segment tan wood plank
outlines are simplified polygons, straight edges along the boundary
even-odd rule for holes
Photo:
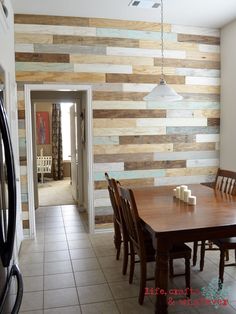
[[[220,69],[220,62],[216,61],[198,60],[178,59],[171,59],[165,58],[164,61],[164,65],[167,67],[186,68],[190,68],[209,69]],[[161,64],[161,58],[154,58],[154,65],[156,66],[160,66]]]
[[[161,68],[160,66],[156,66],[140,65],[133,65],[133,74],[151,74],[160,75],[161,73]],[[164,67],[164,71],[165,75],[175,75],[175,68],[173,67]]]
[[[187,51],[186,54],[186,59],[197,60],[213,61],[220,62],[220,54],[218,53],[199,52],[191,51]]]
[[[145,144],[164,143],[180,143],[191,142],[195,141],[195,135],[189,135],[175,134],[171,135],[167,134],[169,135],[156,135],[130,136],[120,136],[119,141],[119,143],[123,145],[126,144]]]
[[[125,151],[127,153],[133,153],[152,152],[173,151],[173,144],[149,144],[135,145],[129,144],[131,145],[94,145],[94,154],[119,154]]]
[[[187,42],[209,44],[219,45],[220,43],[220,39],[219,37],[209,36],[196,35],[184,34],[178,34],[177,40],[180,42]]]
[[[123,187],[124,186],[132,187],[135,186],[154,186],[154,178],[148,178],[146,179],[125,179],[119,180]],[[107,182],[105,181],[96,181],[94,182],[95,190],[106,189],[107,187]]]
[[[129,128],[136,127],[136,119],[128,118],[130,119],[115,119],[109,118],[111,119],[102,118],[104,119],[93,119],[93,127],[96,128]]]
[[[97,83],[101,83],[105,82],[105,75],[100,73],[79,73],[57,72],[35,72],[32,71],[28,72],[18,72],[16,73],[16,77],[17,81],[29,81],[36,82],[40,81],[51,82],[63,82],[68,83],[70,82],[77,83],[81,82],[82,83],[92,82]]]
[[[127,170],[136,170],[155,169],[162,169],[181,168],[186,168],[186,161],[184,160],[177,160],[171,161],[167,160],[169,161],[149,161],[139,162],[141,161],[135,162],[126,162],[124,166],[124,169]]]
[[[39,15],[28,14],[15,14],[14,18],[14,22],[18,24],[30,24],[51,25],[57,25],[76,26],[89,26],[89,19],[87,18],[76,17],[62,16]]]
[[[27,44],[38,43],[45,43],[49,44],[53,43],[53,36],[49,34],[36,34],[38,35],[33,34],[15,33],[15,43],[23,43]]]
[[[93,92],[93,100],[110,100],[117,101],[115,100],[132,101],[142,101],[144,96],[148,95],[147,94],[147,93],[125,92],[127,93],[119,92],[104,92],[97,91]]]
[[[95,163],[114,162],[129,162],[134,161],[134,162],[138,160],[141,161],[153,161],[154,157],[154,154],[152,153],[134,153],[130,154],[124,153],[120,153],[122,154],[104,154],[94,155],[94,161]]]
[[[114,19],[93,18],[89,18],[89,26],[94,27],[112,28],[127,29],[135,30],[156,31],[160,31],[161,29],[161,24],[159,23],[154,23],[139,21],[118,20]],[[171,30],[171,25],[169,24],[164,24],[164,31],[166,32],[170,32]]]
[[[171,169],[167,169],[166,172],[166,176],[186,176],[203,175],[214,175],[216,172],[218,168],[219,167],[194,167],[192,168]]]
[[[174,143],[173,146],[174,151],[210,151],[215,150],[215,143],[196,143],[192,142],[194,143]]]
[[[220,118],[208,118],[207,121],[207,125],[210,126],[219,126],[220,124]]]
[[[179,42],[166,42],[168,41],[164,42],[164,48],[170,50],[174,50],[197,51],[199,45],[196,43],[191,43],[185,42],[187,43]],[[161,47],[161,41],[144,40],[140,40],[139,43],[139,47],[141,48],[156,49],[160,49]]]
[[[131,74],[106,74],[106,82],[111,83],[152,83],[154,84],[160,81],[160,75]],[[169,84],[184,84],[185,82],[185,77],[183,76],[173,76],[169,75],[171,76],[166,76],[166,80],[167,80]]]
[[[100,45],[104,46],[121,47],[127,47],[138,48],[139,46],[139,41],[135,39],[114,38],[100,37],[94,37],[90,36],[86,37],[79,36],[61,35],[54,35],[53,38],[53,43],[56,44],[70,44],[91,45]]]

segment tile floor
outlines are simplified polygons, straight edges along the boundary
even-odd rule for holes
[[[110,314],[121,313],[125,314],[140,313],[154,313],[155,296],[146,296],[143,306],[139,306],[137,299],[139,287],[138,277],[139,279],[138,264],[136,266],[134,284],[128,285],[128,276],[121,276],[122,260],[115,260],[115,251],[113,243],[113,234],[109,233],[90,235],[86,232],[85,225],[75,206],[72,205],[45,207],[36,210],[37,240],[24,240],[20,254],[20,266],[24,280],[24,295],[20,314],[74,314],[78,313],[89,314]],[[225,275],[226,298],[230,300],[231,305],[216,307],[217,306],[199,304],[200,296],[196,294],[192,296],[192,300],[196,305],[180,305],[179,296],[173,299],[174,303],[169,308],[169,313],[210,313],[236,313],[236,267],[227,267]],[[204,272],[199,272],[198,267],[192,267],[191,274],[191,285],[193,289],[208,287],[209,282],[217,277],[218,269],[219,251],[207,251]],[[170,280],[169,288],[185,289],[184,277],[180,276]],[[183,262],[175,262],[175,270],[180,272],[183,267]],[[154,282],[149,280],[147,287],[154,287]],[[149,272],[153,273],[154,265],[149,265]]]

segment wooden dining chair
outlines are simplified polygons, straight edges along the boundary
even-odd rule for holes
[[[205,250],[220,250],[219,276],[219,281],[221,285],[223,282],[224,267],[229,266],[236,266],[236,237],[227,238],[212,240],[210,240],[207,247],[205,241],[201,241],[201,251],[200,266],[200,270],[203,270],[204,264]],[[236,195],[236,172],[225,170],[219,168],[216,177],[214,185],[214,189],[230,195]],[[227,264],[224,262],[229,260],[229,250],[234,248],[235,252],[235,263],[231,263]],[[217,245],[217,248],[214,248],[213,245]]]
[[[121,245],[123,241],[123,262],[122,273],[124,276],[127,272],[128,259],[129,251],[129,246],[128,242],[129,240],[127,231],[125,225],[123,215],[121,211],[121,202],[118,190],[119,181],[117,181],[113,178],[109,178],[109,176],[106,172],[105,175],[108,185],[108,190],[111,203],[113,210],[114,216],[114,242],[116,250],[116,258],[118,261],[120,257]]]
[[[145,292],[146,280],[152,280],[155,278],[147,278],[147,262],[155,262],[155,250],[153,246],[152,239],[150,233],[145,229],[143,224],[138,214],[136,203],[132,189],[127,189],[120,186],[119,190],[121,201],[123,215],[130,241],[130,266],[129,283],[131,284],[133,280],[134,271],[135,265],[135,254],[139,255],[140,263],[140,277],[139,304],[143,304]],[[175,276],[173,268],[173,259],[184,258],[185,260],[185,273],[186,287],[190,288],[190,268],[191,250],[188,246],[184,244],[173,246],[169,253],[170,257],[169,263],[170,265],[170,276]],[[189,292],[186,296],[190,296]],[[186,290],[190,292],[190,289]]]

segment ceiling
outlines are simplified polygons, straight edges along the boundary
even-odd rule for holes
[[[106,18],[143,21],[152,22],[156,22],[160,21],[160,8],[145,9],[141,8],[128,6],[130,0],[49,0],[45,1],[25,0],[11,0],[12,2],[15,13],[34,14],[69,16]],[[236,0],[163,0],[164,6],[164,22],[174,24],[207,27],[221,28],[223,26],[236,19]]]

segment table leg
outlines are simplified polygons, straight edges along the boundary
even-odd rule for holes
[[[155,290],[157,291],[155,310],[155,314],[168,314],[168,302],[167,304],[168,298],[168,268],[169,252],[169,248],[168,241],[165,240],[167,239],[158,239],[157,242],[156,266],[155,275],[155,287],[160,289]]]

